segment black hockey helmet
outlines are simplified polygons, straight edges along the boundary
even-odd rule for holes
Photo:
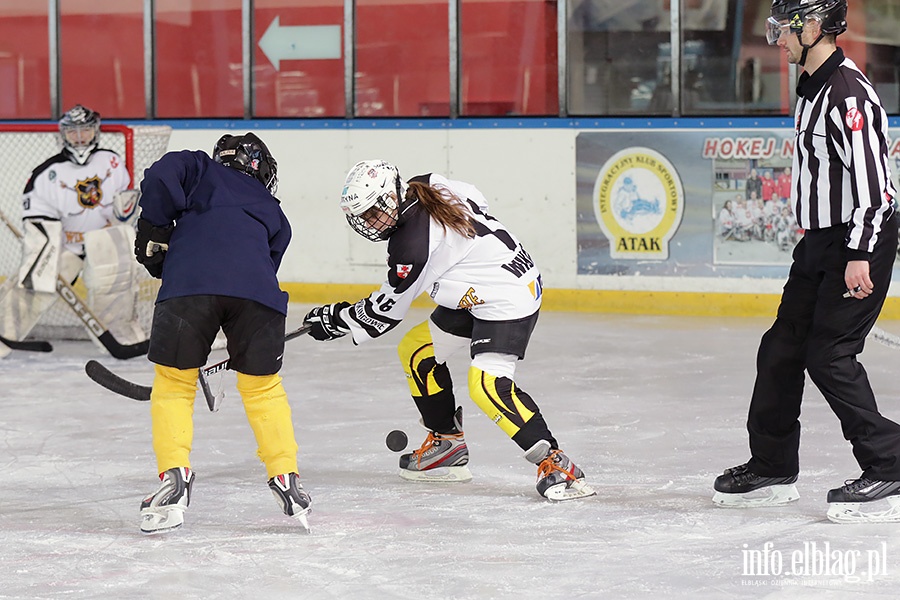
[[[59,121],[59,126],[64,152],[73,162],[82,165],[86,163],[91,152],[98,147],[101,121],[99,113],[77,103],[73,108],[66,112]]]
[[[778,32],[775,32],[773,37],[772,26],[781,24],[786,21],[791,31],[799,36],[808,18],[815,17],[821,22],[821,32],[826,35],[830,34],[839,35],[847,30],[847,0],[773,0],[771,8],[767,37],[770,44],[774,44],[778,38]]]
[[[265,186],[273,196],[276,192],[278,183],[277,172],[277,163],[262,140],[251,131],[239,136],[227,134],[222,136],[217,142],[213,151],[213,158],[216,162],[235,169],[255,178]]]

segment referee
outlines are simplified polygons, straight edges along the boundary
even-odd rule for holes
[[[828,517],[836,522],[900,521],[900,425],[880,415],[865,369],[856,359],[883,306],[889,286],[899,237],[894,215],[897,194],[892,183],[887,154],[887,116],[871,83],[836,44],[836,37],[846,30],[847,0],[774,0],[767,24],[768,43],[778,46],[789,63],[801,65],[795,121],[795,144],[790,201],[798,224],[806,232],[793,251],[793,261],[774,324],[762,337],[757,358],[757,375],[749,410],[748,427],[751,457],[748,463],[730,469],[715,480],[715,503],[742,506],[782,504],[799,498],[794,484],[799,472],[800,410],[806,372],[836,414],[863,474],[828,493]]]

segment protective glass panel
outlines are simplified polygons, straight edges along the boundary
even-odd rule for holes
[[[254,4],[254,67],[253,74],[254,112],[257,117],[293,117],[308,118],[345,116],[343,41],[343,0],[309,0],[287,3],[282,0],[257,0]]]
[[[48,52],[48,2],[23,2],[19,0],[1,0],[0,5],[0,89],[0,119],[49,118],[51,114]]]
[[[448,5],[447,1],[431,2],[397,2],[381,0],[358,0],[356,4],[356,35],[355,112],[357,117],[449,117],[449,56]]]
[[[103,118],[144,118],[146,110],[144,88],[143,47],[143,0],[80,0],[60,3],[60,55],[62,88],[61,108],[64,112],[76,104],[82,104],[100,113]]]
[[[489,1],[481,0],[461,0],[461,114],[467,116],[544,115],[558,115],[557,16],[557,3],[544,0]]]
[[[219,0],[215,3],[178,0],[160,0],[156,5],[156,33],[157,113],[160,118],[242,117],[244,112],[242,56],[241,0]]]
[[[670,7],[660,0],[569,0],[567,8],[568,113],[572,115],[590,115],[671,114],[673,106],[670,84],[671,49],[669,39]]]

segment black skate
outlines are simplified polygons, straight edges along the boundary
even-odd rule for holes
[[[277,475],[268,481],[268,485],[285,514],[299,521],[308,533],[310,529],[307,516],[311,510],[311,497],[302,487],[297,473]]]
[[[714,485],[715,493],[712,499],[714,503],[724,507],[753,507],[782,505],[799,499],[799,494],[796,487],[797,475],[773,477],[764,477],[750,471],[746,463],[727,470],[715,480]]]
[[[161,483],[158,490],[143,500],[141,506],[141,533],[152,534],[161,533],[173,530],[183,525],[183,512],[189,505],[194,476],[193,471],[187,467],[179,467],[167,470],[159,475]]]
[[[827,516],[831,521],[838,523],[885,522],[900,522],[900,481],[889,481],[875,480],[863,477],[858,479],[846,481],[844,486],[829,491],[827,497],[829,505]]]

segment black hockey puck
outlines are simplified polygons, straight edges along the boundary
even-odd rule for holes
[[[403,450],[407,447],[408,439],[407,435],[403,431],[397,430],[392,430],[387,436],[385,441],[388,448],[395,452],[399,452]]]

